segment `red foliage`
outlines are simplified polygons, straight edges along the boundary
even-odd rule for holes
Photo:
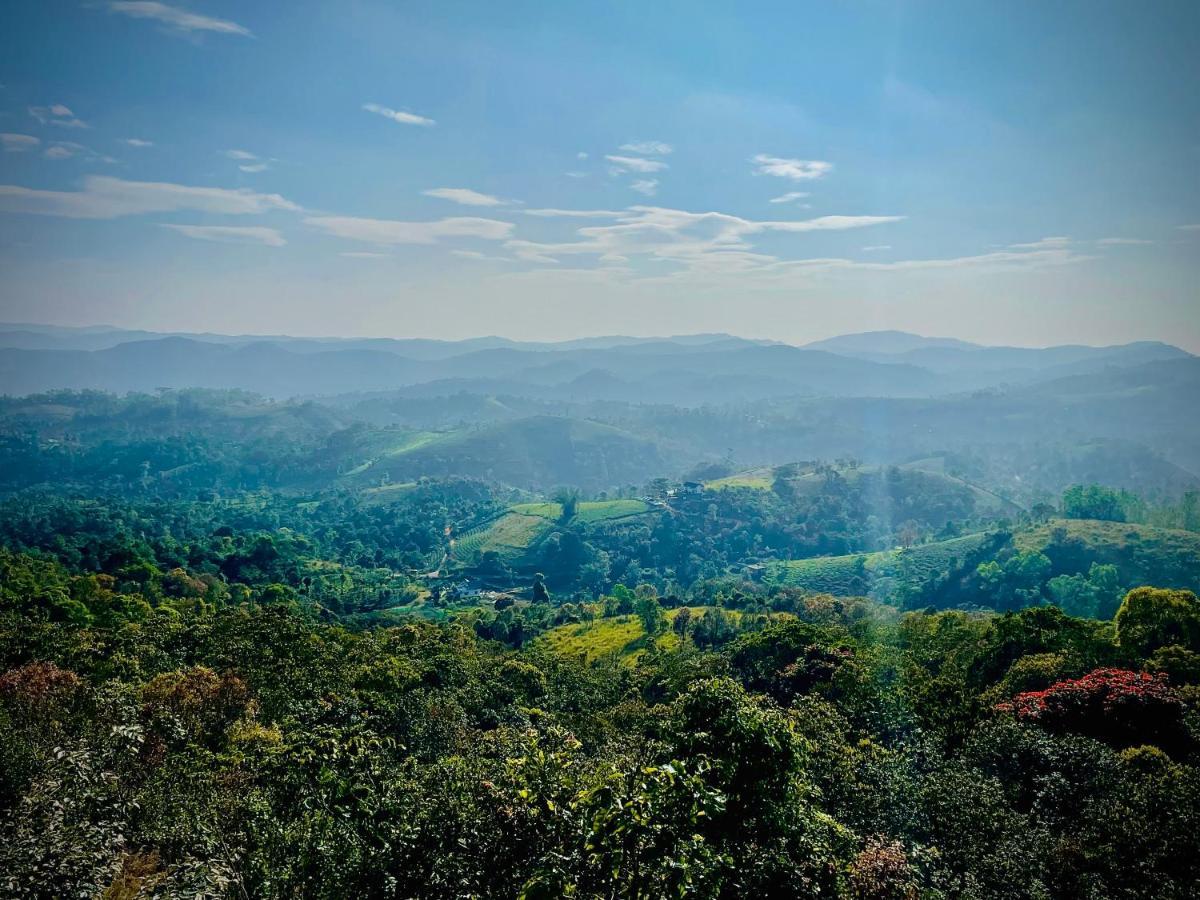
[[[1171,688],[1165,675],[1102,667],[1078,679],[1061,681],[1044,690],[1019,693],[1009,702],[998,704],[998,711],[1014,714],[1020,720],[1037,724],[1052,730],[1077,732],[1118,744],[1173,743],[1182,736],[1183,703]]]
[[[73,672],[62,669],[50,662],[33,662],[0,674],[0,698],[14,710],[28,716],[41,717],[53,714],[70,704],[83,681]]]

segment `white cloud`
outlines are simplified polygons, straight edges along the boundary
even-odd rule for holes
[[[1017,243],[1009,245],[1009,249],[1030,250],[1055,249],[1060,249],[1065,248],[1070,245],[1071,241],[1070,237],[1060,236],[1053,236],[1051,237],[1044,237],[1037,241],[1022,243]]]
[[[240,149],[230,149],[223,151],[223,155],[230,159],[252,161],[259,158],[256,154]]]
[[[252,36],[252,32],[245,27],[232,21],[200,15],[161,3],[148,0],[111,0],[106,4],[109,12],[133,18],[156,21],[170,28],[184,33],[207,32],[245,36]]]
[[[509,237],[514,226],[510,223],[492,219],[469,217],[456,217],[424,222],[413,222],[352,217],[321,216],[305,218],[304,222],[333,236],[375,244],[432,244],[447,238],[475,238],[489,240],[503,240]]]
[[[892,245],[869,245],[861,248],[863,252],[872,252],[890,250]]]
[[[524,214],[537,217],[554,218],[560,217],[565,218],[614,218],[626,215],[624,211],[602,210],[574,210],[554,208],[537,208],[522,210]]]
[[[1195,223],[1193,224],[1184,224],[1178,226],[1178,230],[1187,231],[1200,231],[1200,223]]]
[[[578,179],[587,177],[588,173],[579,171],[569,171],[564,174],[568,177],[574,178]]]
[[[163,224],[161,227],[173,230],[190,238],[216,242],[257,244],[274,247],[284,247],[287,242],[276,229],[266,227],[210,226]]]
[[[760,266],[776,262],[774,257],[753,253],[749,238],[754,235],[771,232],[788,233],[853,229],[899,221],[900,216],[829,216],[797,221],[755,221],[717,212],[696,213],[659,207],[635,206],[617,215],[615,224],[586,226],[578,229],[579,240],[555,243],[511,240],[505,245],[524,260],[555,263],[558,256],[583,254],[612,259],[638,256],[676,261],[693,270],[715,265],[743,267]],[[608,211],[594,211],[598,216]]]
[[[658,179],[644,179],[635,181],[630,186],[631,189],[646,196],[652,196],[656,193],[658,184]]]
[[[428,127],[436,124],[435,120],[408,112],[395,110],[375,103],[365,103],[362,108],[366,111],[380,115],[393,121],[402,124],[415,125]]]
[[[54,142],[45,150],[43,154],[45,158],[56,160],[67,159],[75,156],[83,152],[88,152],[86,147],[77,143],[71,142],[60,141]]]
[[[612,163],[617,171],[630,171],[645,174],[657,172],[668,168],[667,163],[657,160],[652,160],[635,157],[629,157],[617,155],[606,155],[605,159]]]
[[[580,160],[585,160],[589,158],[589,153],[581,151],[576,154],[576,158]]]
[[[30,116],[42,124],[49,124],[69,128],[85,129],[90,126],[75,116],[71,109],[61,104],[53,104],[49,106],[32,106],[27,108]]]
[[[146,148],[154,146],[154,142],[137,138],[128,138],[124,139],[124,143],[135,148]]]
[[[6,152],[25,152],[35,149],[41,143],[39,138],[29,135],[13,133],[0,133],[0,146]]]
[[[238,165],[240,171],[247,173],[259,173],[267,170],[270,168],[268,164],[260,162],[258,163]]]
[[[750,160],[755,164],[754,174],[780,177],[798,181],[819,179],[834,169],[832,163],[818,160],[805,160],[775,157],[759,153]]]
[[[484,207],[501,205],[506,202],[494,196],[485,194],[464,188],[436,188],[423,191],[423,195],[446,200],[462,205]]]
[[[339,254],[340,256],[350,258],[378,259],[389,258],[389,254],[375,252],[361,251],[346,251]]]
[[[644,155],[667,155],[673,152],[673,147],[663,142],[655,141],[641,141],[639,142],[633,142],[621,145],[619,149],[621,150]]]
[[[1149,245],[1155,242],[1145,239],[1128,238],[1118,237],[1111,237],[1096,240],[1097,245],[1112,246],[1120,246]]]
[[[792,191],[770,199],[768,202],[772,204],[790,203],[810,196],[809,192]]]
[[[507,257],[487,254],[477,251],[469,250],[455,249],[450,251],[451,255],[466,259],[485,261],[512,262],[513,260]]]
[[[0,185],[0,211],[88,219],[109,219],[129,215],[184,210],[230,215],[259,214],[275,210],[300,211],[300,207],[277,194],[258,193],[247,189],[230,189],[188,186],[170,183],[134,182],[106,176],[90,176],[84,179],[82,191],[46,191],[11,185]]]

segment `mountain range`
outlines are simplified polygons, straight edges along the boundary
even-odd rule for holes
[[[876,332],[843,336],[800,346],[714,334],[648,338],[613,336],[556,342],[519,342],[493,336],[468,340],[308,338],[167,333],[98,328],[74,329],[49,326],[0,325],[0,393],[17,396],[59,389],[99,389],[118,393],[192,387],[245,389],[276,398],[396,391],[410,397],[432,397],[463,393],[491,396],[501,394],[545,401],[659,403],[685,406],[752,401],[793,396],[919,398],[1046,382],[1072,375],[1090,375],[1161,361],[1193,359],[1189,353],[1165,343],[1142,342],[1106,347],[1073,345],[1042,348],[994,347],[896,332]]]

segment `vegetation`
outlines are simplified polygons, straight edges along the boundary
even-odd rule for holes
[[[494,481],[424,476],[376,484],[342,465],[363,450],[384,458],[361,428],[288,443],[273,430],[296,428],[296,414],[237,395],[195,398],[203,434],[179,426],[181,396],[87,403],[155,424],[122,432],[102,413],[73,439],[11,436],[0,514],[0,894],[17,897],[743,897],[965,898],[1190,897],[1200,877],[1200,535],[1132,521],[1062,518],[1069,501],[1025,510],[981,500],[972,481],[917,467],[868,468],[853,461],[773,465],[766,487],[731,472],[652,481],[611,494],[583,489],[535,495]],[[1173,516],[1188,500],[1128,502],[1121,508]],[[431,453],[441,439],[395,454]]]

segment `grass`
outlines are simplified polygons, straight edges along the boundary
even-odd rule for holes
[[[774,478],[772,468],[764,467],[743,472],[706,482],[705,487],[711,490],[719,490],[738,487],[765,490],[770,488]]]
[[[561,625],[548,631],[537,639],[538,643],[556,654],[572,658],[583,658],[589,664],[605,658],[617,658],[623,665],[634,666],[646,652],[646,635],[639,617],[633,614],[600,619],[587,623]],[[655,644],[660,650],[671,651],[680,647],[680,637],[671,630],[670,625],[679,610],[664,610],[668,623],[667,630],[656,638]],[[693,621],[713,607],[689,607]],[[739,611],[726,610],[727,614],[736,621]]]
[[[518,558],[550,529],[552,521],[543,517],[510,510],[490,523],[456,538],[451,556],[454,561],[460,563],[472,563],[475,554],[496,551],[505,562],[510,562]]]
[[[417,487],[417,482],[397,482],[363,489],[361,493],[366,501],[374,503],[384,503]]]
[[[650,507],[642,501],[633,499],[620,499],[603,501],[584,501],[579,503],[574,521],[586,524],[613,519],[619,519],[643,514],[649,511]],[[562,506],[556,502],[538,502],[514,505],[510,508],[512,512],[543,518],[552,521],[558,521],[562,514]]]

